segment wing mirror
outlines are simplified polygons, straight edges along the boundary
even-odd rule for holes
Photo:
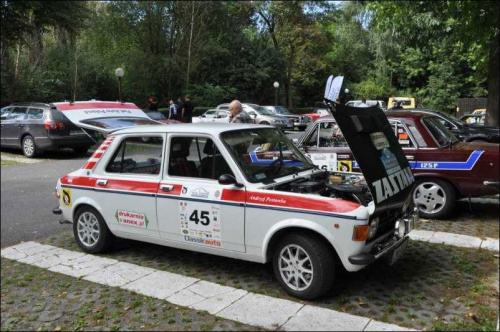
[[[245,186],[244,185],[240,183],[238,183],[236,179],[233,175],[228,174],[224,174],[220,176],[218,180],[219,184],[224,185],[233,185],[237,187],[237,188],[241,188]]]

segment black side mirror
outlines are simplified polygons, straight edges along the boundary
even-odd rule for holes
[[[235,177],[229,174],[224,174],[220,176],[218,180],[219,184],[224,185],[233,185],[239,188],[243,187],[244,185],[236,181]]]

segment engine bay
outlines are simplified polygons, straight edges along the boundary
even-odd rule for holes
[[[372,201],[372,197],[365,180],[362,175],[342,173],[330,173],[325,171],[314,174],[309,177],[298,177],[285,183],[281,183],[268,189],[288,192],[317,195],[326,197],[342,199],[352,201],[360,204],[366,206]]]

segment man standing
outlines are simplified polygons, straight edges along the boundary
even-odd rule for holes
[[[393,99],[392,102],[392,107],[390,108],[391,110],[394,109],[403,109],[403,107],[401,107],[400,103],[395,99]]]
[[[230,117],[229,115],[230,123],[253,123],[253,121],[251,117],[245,112],[243,110],[242,104],[237,100],[233,100],[229,105]]]
[[[169,103],[169,119],[176,120],[178,120],[178,112],[177,107],[174,103],[173,100],[170,100]]]
[[[363,108],[368,107],[369,107],[366,102],[366,100],[367,99],[363,98],[361,99],[361,103],[356,106],[357,107]]]
[[[190,100],[190,96],[188,95],[185,96],[185,101],[182,106],[182,111],[181,113],[182,121],[186,123],[191,123],[192,121],[192,115],[194,108],[194,103]]]

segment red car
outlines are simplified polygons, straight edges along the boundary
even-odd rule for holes
[[[311,113],[302,114],[302,116],[308,116],[311,120],[311,122],[314,122],[321,117],[327,116],[331,116],[331,112],[327,109],[322,108],[318,109],[314,109]]]
[[[414,203],[419,207],[421,217],[432,218],[444,218],[450,215],[457,199],[465,197],[475,197],[489,195],[495,195],[499,193],[499,144],[479,142],[464,143],[459,141],[439,120],[436,116],[413,110],[412,112],[402,111],[385,112],[387,116],[411,166],[414,174],[417,179],[417,185],[413,194]],[[329,116],[320,119],[310,126],[297,143],[306,153],[317,166],[330,171],[359,172],[358,166],[333,117]]]

